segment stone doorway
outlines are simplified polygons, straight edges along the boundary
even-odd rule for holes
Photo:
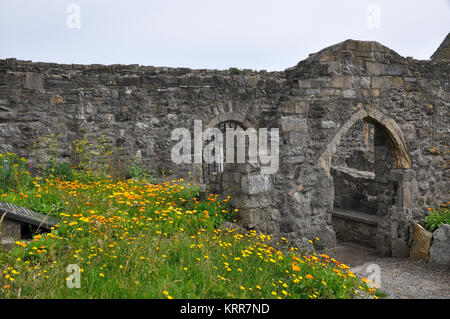
[[[336,233],[337,240],[347,242],[354,242],[372,248],[376,248],[376,241],[379,216],[383,213],[378,214],[378,187],[376,175],[376,166],[378,166],[378,172],[382,171],[379,155],[375,161],[375,156],[387,142],[386,138],[378,138],[377,148],[375,145],[375,130],[379,136],[381,128],[362,119],[357,121],[343,137],[332,159],[330,170],[331,176],[333,177],[334,193],[332,220],[333,228]],[[388,167],[393,158],[383,158],[382,163]],[[394,200],[395,195],[390,193],[390,199]]]
[[[249,165],[247,162],[243,163],[237,163],[238,153],[245,152],[245,158],[247,161],[248,141],[246,138],[244,150],[238,148],[236,137],[234,141],[234,159],[232,163],[227,162],[226,141],[226,130],[245,130],[245,126],[242,122],[235,120],[226,120],[212,125],[208,125],[207,128],[215,128],[217,133],[221,132],[223,139],[223,147],[212,152],[214,155],[214,163],[206,163],[203,157],[202,170],[202,175],[204,188],[209,193],[217,194],[222,199],[229,196],[231,197],[229,203],[232,209],[239,208],[239,217],[244,220],[247,225],[252,223],[248,215],[249,192],[245,182],[249,172]],[[212,136],[205,139],[204,144],[204,153],[209,144],[219,137]]]
[[[411,198],[410,162],[401,131],[395,122],[379,113],[363,109],[339,130],[325,152],[319,159],[325,162],[333,181],[333,190],[334,198],[332,210],[332,224],[338,240],[357,243],[375,249],[379,255],[405,255],[408,250],[409,232],[409,221],[406,213],[409,201],[403,198]],[[382,116],[375,117],[369,113]]]
[[[225,190],[235,193],[240,193],[241,189],[236,185],[240,185],[241,173],[239,170],[239,164],[233,163],[226,163],[226,142],[225,138],[227,129],[235,130],[238,129],[243,129],[243,124],[239,121],[223,121],[216,125],[216,128],[220,130],[224,138],[223,143],[223,147],[219,149],[217,154],[213,151],[214,155],[217,155],[213,163],[206,163],[203,159],[202,168],[203,182],[208,189],[215,193],[221,194]],[[207,145],[215,140],[216,136],[212,136],[205,141],[205,145]],[[234,152],[235,158],[236,160],[238,150],[235,145]]]
[[[250,157],[256,155],[256,151],[249,152],[250,144],[254,146],[259,144],[257,131],[252,125],[247,122],[231,119],[214,123],[214,125],[209,124],[207,128],[213,127],[218,129],[225,135],[227,129],[236,130],[241,130],[243,134],[234,137],[234,161],[228,162],[227,157],[226,146],[227,140],[224,141],[224,147],[217,156],[218,161],[211,164],[203,163],[202,168],[203,183],[206,190],[219,195],[223,198],[228,196],[232,197],[229,202],[231,208],[238,208],[237,219],[248,229],[252,229],[266,233],[275,234],[279,232],[279,212],[274,203],[272,194],[274,186],[271,175],[264,175],[261,171],[261,164],[258,158],[250,160]],[[205,141],[205,147],[208,142]]]

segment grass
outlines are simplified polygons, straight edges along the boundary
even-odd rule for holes
[[[144,180],[129,180],[115,181],[104,179],[81,182],[77,180],[67,181],[51,177],[47,178],[35,177],[26,185],[4,190],[0,200],[14,203],[59,217],[61,222],[47,234],[36,234],[30,242],[18,241],[11,252],[0,251],[0,298],[240,298],[375,298],[382,295],[376,290],[368,287],[367,281],[356,278],[347,266],[323,254],[303,255],[294,248],[288,248],[288,243],[283,237],[278,243],[270,236],[252,231],[242,234],[233,229],[223,229],[219,227],[225,220],[233,220],[235,212],[228,205],[229,198],[220,201],[217,195],[211,194],[201,201],[197,198],[199,189],[195,184],[179,179],[157,185],[151,184]],[[69,288],[67,284],[73,282],[69,265],[76,265],[80,271],[80,288]]]

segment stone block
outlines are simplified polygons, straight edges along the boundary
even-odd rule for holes
[[[380,93],[381,92],[377,89],[373,90],[370,90],[370,96],[373,97],[379,97]]]
[[[307,113],[309,109],[309,105],[308,103],[303,101],[304,102],[300,102],[296,103],[295,108],[295,113],[302,114]]]
[[[288,101],[289,102],[280,102],[281,112],[286,114],[294,114],[295,112],[295,108],[296,104],[297,103]]]
[[[423,228],[420,224],[416,223],[415,224],[414,237],[412,245],[410,251],[410,258],[416,260],[422,260],[428,262],[429,258],[429,251],[432,238],[432,233]]]
[[[32,72],[26,72],[24,80],[24,88],[29,89],[41,90],[44,89],[44,78],[43,74]]]
[[[345,98],[356,98],[357,94],[356,90],[350,89],[346,89],[348,90],[342,90],[342,96]]]
[[[251,194],[258,194],[263,193],[269,191],[273,189],[273,186],[270,175],[244,175],[246,176],[242,176],[241,183],[241,188],[244,193]]]
[[[413,170],[393,169],[389,171],[389,178],[391,181],[400,182],[410,182],[414,180],[415,174]]]
[[[139,86],[140,82],[140,77],[138,76],[127,76],[125,77],[118,77],[116,80],[117,85],[122,86]]]
[[[370,88],[371,82],[371,77],[367,76],[352,76],[352,86],[353,88],[357,88],[357,87],[366,89]]]
[[[324,88],[320,90],[320,95],[323,96],[337,96],[342,94],[342,91],[340,89],[328,88]]]
[[[404,240],[400,239],[392,239],[391,245],[392,253],[392,257],[394,257],[405,258],[409,256],[410,247],[408,245]]]
[[[347,89],[352,88],[352,76],[350,75],[344,75],[340,76],[336,76],[331,79],[330,87],[332,88],[336,88]]]
[[[365,63],[368,76],[369,75],[376,75],[374,76],[385,75],[386,73],[386,69],[387,65],[385,64],[375,62],[371,62],[367,61]]]
[[[336,127],[336,123],[332,121],[321,121],[321,127],[327,129],[334,128]]]
[[[338,71],[340,64],[340,62],[338,61],[330,61],[328,62],[327,63],[327,73],[330,74],[336,73]]]
[[[446,224],[442,224],[438,229],[433,232],[433,242],[430,249],[430,263],[433,264],[443,266],[450,268],[450,225]]]
[[[60,95],[56,95],[51,98],[51,103],[54,104],[60,104],[64,103],[64,98]]]
[[[300,132],[290,132],[289,135],[289,144],[293,146],[299,146],[303,147],[307,146],[308,136],[307,134]]]
[[[368,41],[355,41],[356,45],[356,50],[361,52],[368,51],[372,51],[372,43]]]
[[[54,78],[47,78],[45,81],[45,88],[48,89],[74,89],[76,88],[76,84],[73,82],[66,79]]]
[[[321,89],[319,88],[308,88],[310,89],[306,89],[306,94],[309,95],[319,95],[321,93]]]
[[[375,240],[377,229],[376,225],[369,224],[359,221],[351,219],[347,219],[333,214],[332,219],[333,228],[336,233],[336,237],[341,240],[345,241],[354,242],[361,244],[365,246],[374,248],[376,244],[376,240]]]
[[[394,76],[389,78],[389,85],[392,87],[399,88],[404,86],[404,81],[402,77],[396,76]]]
[[[290,131],[298,132],[302,132],[307,133],[308,131],[308,125],[307,120],[303,118],[299,118],[296,116],[282,116],[279,121],[279,125],[280,125],[282,130],[286,132],[292,132]]]
[[[21,235],[21,226],[20,222],[15,221],[4,217],[0,225],[0,239],[4,240],[6,239],[10,239],[19,240]],[[2,217],[0,214],[0,218]]]
[[[375,89],[385,89],[389,88],[390,84],[390,81],[388,77],[373,77],[372,80],[372,88]]]
[[[385,65],[385,70],[386,74],[391,75],[403,75],[407,74],[407,69],[406,65]]]
[[[304,101],[300,102],[297,102],[289,101],[287,102],[281,102],[280,105],[282,113],[289,114],[303,114],[308,112],[308,103]]]
[[[309,79],[300,79],[299,81],[298,79],[299,88],[310,88],[311,86],[311,80]]]

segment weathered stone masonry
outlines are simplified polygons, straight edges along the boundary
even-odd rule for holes
[[[13,59],[0,60],[0,150],[17,152],[25,156],[31,155],[28,149],[37,138],[51,133],[60,134],[61,156],[67,156],[69,142],[87,133],[91,139],[103,134],[133,154],[139,149],[147,163],[157,172],[173,170],[177,176],[185,176],[189,170],[201,181],[202,165],[175,165],[170,158],[171,147],[175,144],[170,139],[172,130],[177,127],[193,128],[193,120],[202,120],[204,129],[230,120],[246,127],[280,128],[280,169],[276,175],[260,175],[258,165],[228,165],[218,180],[224,192],[233,195],[232,205],[240,207],[241,217],[249,227],[286,237],[297,246],[306,248],[313,237],[319,237],[316,248],[329,248],[335,246],[336,238],[332,217],[335,199],[332,163],[344,164],[353,146],[360,151],[364,144],[351,140],[344,143],[346,151],[337,151],[345,137],[367,136],[368,127],[372,129],[373,150],[368,152],[371,163],[364,166],[374,169],[370,183],[361,181],[360,185],[371,185],[369,193],[358,190],[363,196],[370,195],[370,210],[365,211],[373,217],[374,245],[382,255],[407,256],[412,238],[412,221],[422,219],[426,207],[435,205],[449,198],[450,83],[449,77],[448,37],[432,60],[421,61],[403,57],[378,43],[349,40],[324,49],[283,72],[272,72],[230,69],[226,71],[155,67],[132,65],[67,65],[21,61]]]

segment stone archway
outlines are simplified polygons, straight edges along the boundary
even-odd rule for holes
[[[234,194],[238,194],[242,193],[241,185],[242,173],[244,170],[239,166],[243,166],[242,164],[232,163],[226,163],[226,141],[224,140],[223,147],[219,150],[218,161],[214,161],[213,163],[206,163],[203,159],[202,168],[202,176],[203,182],[212,192],[221,194],[226,190]],[[244,126],[242,122],[234,120],[220,121],[215,127],[225,136],[228,129],[235,130],[239,129],[243,130]],[[214,140],[214,136],[205,141],[207,145]],[[236,158],[237,152],[235,147],[234,154]]]
[[[203,132],[211,128],[218,128],[223,132],[227,127],[232,128],[240,128],[244,130],[254,127],[254,124],[248,121],[245,115],[237,113],[230,112],[226,112],[212,118],[203,128]],[[201,173],[198,175],[201,176],[201,181],[204,186],[208,188],[209,181],[205,179],[205,164],[202,157],[202,164],[197,163],[194,168]],[[227,170],[238,170],[238,167],[231,165],[227,165]],[[225,171],[225,166],[223,166],[222,171]],[[220,187],[219,191],[224,188]],[[227,125],[231,123],[233,125]]]
[[[333,187],[334,201],[332,213],[333,227],[338,239],[349,241],[357,241],[376,248],[379,255],[407,255],[409,237],[410,219],[406,211],[410,204],[413,190],[413,185],[411,175],[411,162],[401,129],[395,121],[374,107],[362,107],[341,127],[328,144],[318,160],[318,165],[325,170],[327,175],[331,175],[331,161],[344,135],[350,131],[357,121],[364,121],[373,125],[375,129],[374,136],[374,172],[365,172],[349,169],[333,170]],[[352,191],[357,190],[356,195],[363,193],[359,190],[364,187],[371,190],[371,195],[376,197],[372,206],[364,204],[356,205],[353,200],[365,200],[364,196],[357,197]],[[355,189],[351,190],[343,189],[343,185],[350,185]]]
[[[395,169],[411,169],[411,160],[408,154],[406,144],[401,130],[397,123],[392,119],[384,114],[375,107],[363,107],[350,118],[338,131],[326,147],[324,152],[319,156],[318,165],[324,169],[329,175],[331,163],[331,159],[337,148],[344,134],[348,132],[351,127],[359,120],[365,120],[369,122],[380,126],[386,133],[389,138],[395,162]]]
[[[278,224],[280,219],[279,212],[274,203],[271,194],[274,188],[272,176],[267,174],[262,173],[259,158],[255,162],[249,161],[251,157],[249,150],[249,144],[259,145],[258,140],[257,127],[244,116],[240,114],[232,113],[225,113],[213,118],[204,128],[205,131],[209,128],[217,128],[222,132],[227,128],[243,130],[243,134],[238,137],[234,136],[235,140],[234,153],[235,161],[231,163],[224,162],[219,173],[212,178],[202,178],[205,189],[213,192],[222,196],[231,196],[229,203],[232,208],[238,208],[238,213],[236,217],[240,220],[246,228],[260,231],[264,233],[276,234],[280,231]],[[244,153],[245,162],[237,162],[238,154]],[[204,176],[204,171],[205,165],[202,163],[199,168]],[[254,132],[254,140],[251,142],[248,134]],[[242,144],[237,143],[240,138],[242,142],[242,136],[245,142]],[[222,159],[225,159],[226,149],[224,151]]]

